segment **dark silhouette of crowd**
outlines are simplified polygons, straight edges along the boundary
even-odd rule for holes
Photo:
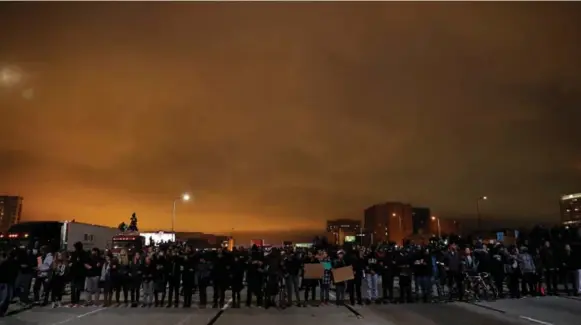
[[[426,303],[456,300],[518,298],[522,296],[580,294],[581,252],[568,246],[554,247],[548,240],[536,248],[484,244],[478,240],[475,244],[460,248],[455,244],[406,245],[380,244],[367,247],[357,245],[302,248],[242,248],[210,250],[196,250],[186,245],[174,243],[133,252],[125,249],[116,255],[107,250],[92,249],[87,252],[78,242],[72,252],[61,251],[53,252],[46,246],[37,250],[15,248],[3,251],[0,256],[0,315],[4,315],[10,303],[15,301],[27,307],[35,305],[58,307],[64,304],[71,307],[95,305],[108,306],[186,308],[192,307],[194,293],[199,296],[198,304],[200,308],[218,308],[226,304],[226,291],[232,291],[231,307],[237,308],[254,305],[262,307],[319,306],[330,304],[410,303],[419,302]],[[313,263],[326,265],[320,278],[305,277],[305,265]],[[334,277],[334,269],[351,266],[354,277],[343,281]],[[65,289],[70,290],[70,301],[62,301]],[[208,288],[212,288],[213,296],[208,298]],[[241,296],[243,288],[247,288],[245,297]]]

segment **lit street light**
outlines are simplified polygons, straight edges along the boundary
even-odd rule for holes
[[[21,71],[17,68],[12,66],[0,66],[0,86],[9,87],[11,87],[17,85],[22,79],[22,75]]]
[[[438,237],[441,238],[441,233],[440,218],[435,216],[431,216],[431,218],[432,220],[437,222],[437,227]]]
[[[480,205],[480,201],[484,201],[488,199],[487,196],[480,196],[482,197],[478,197],[476,201],[477,217],[477,227],[480,232],[481,229],[481,222]]]
[[[190,200],[190,195],[186,193],[184,193],[179,197],[175,199],[174,199],[173,203],[172,218],[172,224],[171,231],[174,232],[175,221],[176,211],[176,203],[179,201],[181,201],[185,202]]]
[[[397,215],[396,213],[392,213],[393,218],[394,217],[398,217],[399,227],[400,234],[401,233],[403,233],[402,228],[402,219],[401,215]]]

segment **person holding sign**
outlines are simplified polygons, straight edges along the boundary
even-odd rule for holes
[[[345,296],[346,285],[346,281],[353,279],[353,274],[352,267],[347,265],[346,261],[344,259],[344,251],[340,249],[337,253],[338,258],[335,262],[333,266],[335,270],[347,269],[343,272],[345,272],[347,276],[346,278],[341,272],[333,272],[333,274],[336,290],[336,304],[339,306],[344,304]]]
[[[364,278],[364,270],[365,266],[364,259],[364,253],[357,251],[351,253],[352,254],[349,259],[353,270],[354,275],[354,279],[347,282],[347,290],[349,294],[350,302],[351,305],[355,305],[355,302],[360,305],[362,305],[362,296],[361,285]]]
[[[309,300],[309,292],[313,300],[316,300],[316,290],[319,280],[323,278],[325,270],[323,265],[317,259],[312,252],[308,252],[308,255],[304,261],[305,273],[303,282],[305,287],[304,296],[304,301],[306,305]]]

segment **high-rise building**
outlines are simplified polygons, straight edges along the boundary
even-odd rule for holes
[[[8,230],[12,225],[20,222],[22,210],[22,204],[23,198],[19,196],[0,196],[0,232],[4,232]]]
[[[361,232],[361,220],[349,219],[338,219],[334,220],[327,220],[327,235],[328,241],[334,244],[338,245],[342,245],[346,242],[355,242],[357,238]]]
[[[413,207],[412,210],[412,222],[413,228],[412,233],[415,235],[419,235],[428,234],[430,231],[431,212],[429,208],[421,207]]]
[[[364,210],[364,227],[366,235],[366,243],[376,243],[386,241],[391,241],[401,245],[406,237],[412,234],[413,230],[412,215],[412,208],[410,204],[395,202],[386,202],[388,203],[376,204]]]
[[[581,193],[574,193],[576,194],[563,195],[560,199],[560,212],[561,220],[563,224],[570,224],[581,223]]]

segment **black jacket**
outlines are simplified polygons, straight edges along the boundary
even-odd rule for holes
[[[88,257],[86,252],[80,250],[72,253],[70,259],[69,258],[70,264],[70,274],[73,279],[83,279],[87,275],[87,271],[84,264],[88,263]]]
[[[18,270],[19,268],[16,259],[9,257],[0,257],[0,283],[7,284],[14,284],[15,281],[18,274]]]

